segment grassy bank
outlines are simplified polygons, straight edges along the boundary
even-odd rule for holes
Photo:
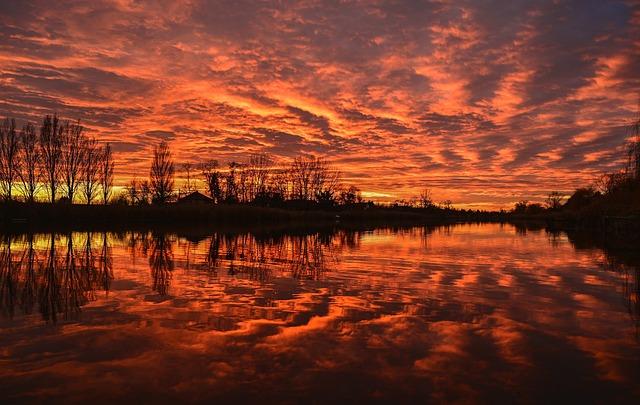
[[[49,204],[43,203],[28,204],[13,202],[2,204],[0,211],[0,226],[6,229],[23,228],[38,230],[75,229],[79,230],[156,229],[205,228],[209,227],[253,229],[262,228],[301,228],[334,226],[338,223],[342,226],[378,226],[443,224],[460,222],[495,221],[504,220],[504,216],[498,213],[478,212],[436,209],[418,209],[379,207],[322,210],[318,209],[293,209],[271,208],[247,204],[226,205],[200,204],[174,204],[138,206],[112,205]]]
[[[565,209],[529,214],[471,211],[450,209],[370,206],[361,207],[322,209],[317,207],[295,208],[272,208],[249,204],[174,204],[134,206],[113,204],[107,205],[57,204],[41,203],[29,204],[14,202],[0,204],[0,230],[8,231],[17,230],[51,231],[68,230],[117,230],[201,231],[205,233],[213,227],[217,230],[272,231],[285,230],[293,232],[297,230],[306,231],[310,229],[344,228],[363,229],[380,227],[438,225],[466,222],[507,222],[529,226],[536,223],[552,229],[581,229],[602,231],[619,234],[640,233],[640,215],[631,212],[624,206],[616,210],[603,200],[577,210]]]

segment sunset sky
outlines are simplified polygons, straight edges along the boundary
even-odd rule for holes
[[[36,122],[49,113],[80,120],[94,137],[114,144],[118,185],[147,175],[152,147],[163,139],[169,142],[177,163],[188,162],[244,160],[252,152],[268,152],[284,163],[301,153],[325,157],[343,172],[346,183],[359,185],[365,197],[388,201],[417,195],[423,187],[431,188],[436,201],[451,199],[459,207],[507,208],[519,199],[540,200],[551,190],[569,191],[592,181],[600,172],[620,167],[623,143],[630,134],[625,128],[637,115],[640,80],[640,1],[551,1],[500,0],[490,1],[253,1],[171,0],[16,1],[0,1],[0,115]]]

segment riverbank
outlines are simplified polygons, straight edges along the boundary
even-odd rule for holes
[[[41,203],[29,204],[13,202],[2,204],[0,211],[0,227],[7,229],[24,228],[36,230],[63,229],[86,230],[151,229],[207,228],[212,227],[253,229],[260,228],[276,229],[281,228],[293,229],[298,228],[336,226],[385,226],[436,225],[463,222],[497,222],[506,220],[506,215],[499,213],[456,210],[383,207],[379,206],[321,210],[317,208],[305,209],[288,209],[264,207],[250,204],[224,205],[196,204],[174,204],[135,206],[121,205],[105,205],[53,204]]]
[[[534,215],[524,214],[432,208],[427,209],[402,207],[364,206],[345,208],[320,209],[316,207],[298,208],[274,208],[248,204],[220,205],[204,204],[173,204],[134,206],[113,204],[105,205],[57,204],[40,203],[30,204],[12,202],[0,204],[0,230],[4,232],[43,231],[113,231],[146,230],[206,234],[212,229],[233,232],[299,232],[320,231],[337,228],[346,229],[372,229],[382,227],[434,226],[460,223],[489,222],[511,223],[526,228],[535,227],[561,231],[570,230],[588,231],[620,238],[638,239],[640,234],[640,215],[608,216],[601,213],[589,215],[580,212],[564,211],[546,212]]]
[[[629,214],[625,215],[610,215],[606,213],[600,213],[597,215],[585,215],[581,212],[561,211],[556,212],[548,212],[535,215],[526,215],[510,214],[507,221],[512,223],[533,224],[544,224],[544,227],[553,230],[565,230],[583,231],[619,237],[627,236],[634,240],[640,239],[640,215]]]

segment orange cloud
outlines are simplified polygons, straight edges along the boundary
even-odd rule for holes
[[[266,151],[285,161],[299,154],[321,155],[336,163],[349,181],[358,184],[366,194],[384,200],[413,197],[424,187],[432,188],[439,199],[451,199],[460,206],[500,208],[522,198],[531,200],[554,189],[569,191],[590,181],[595,173],[616,167],[620,159],[615,150],[625,140],[624,126],[634,113],[638,87],[638,10],[623,1],[602,2],[587,8],[575,1],[560,9],[552,4],[520,5],[509,2],[493,7],[436,1],[414,7],[373,2],[334,5],[302,2],[286,6],[200,0],[136,2],[129,1],[61,2],[52,7],[45,2],[36,0],[2,5],[0,48],[0,114],[33,121],[50,112],[83,122],[95,137],[115,143],[118,183],[123,184],[135,174],[147,172],[148,155],[160,131],[165,131],[177,161],[242,160],[251,152]]]

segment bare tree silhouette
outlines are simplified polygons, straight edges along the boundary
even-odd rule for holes
[[[41,151],[42,164],[46,188],[50,198],[50,203],[55,203],[57,191],[58,191],[61,172],[62,148],[62,129],[58,119],[57,115],[52,116],[48,115],[44,119],[40,132],[39,143]]]
[[[310,201],[327,198],[327,196],[333,197],[333,195],[337,190],[339,185],[340,173],[330,168],[327,162],[323,158],[309,157],[298,157],[293,161],[289,170],[292,190],[292,198],[300,200]]]
[[[192,172],[194,168],[193,164],[187,162],[182,164],[182,168],[186,176],[185,182],[183,187],[180,193],[187,194],[191,193],[197,190],[197,186],[196,188],[195,183],[192,179]]]
[[[77,194],[81,193],[89,205],[98,194],[98,185],[102,185],[103,201],[107,201],[110,195],[113,182],[113,160],[110,147],[108,143],[101,152],[95,139],[89,139],[84,134],[84,129],[79,122],[72,123],[68,122],[61,123],[56,115],[46,115],[43,121],[38,135],[33,124],[27,122],[17,134],[15,120],[7,118],[0,125],[0,194],[5,200],[12,199],[16,186],[25,202],[34,202],[40,189],[45,188],[51,203],[55,203],[58,193],[62,191],[66,200],[72,203],[76,198]]]
[[[223,201],[224,196],[222,188],[222,174],[219,170],[219,166],[218,161],[212,159],[211,161],[204,163],[200,166],[201,172],[205,182],[209,196],[213,199],[215,203],[219,203]]]
[[[233,161],[229,163],[229,169],[227,174],[225,177],[225,202],[230,203],[235,203],[239,202],[239,189],[237,177],[237,169],[241,167],[241,163],[233,162]]]
[[[83,128],[79,122],[74,123],[66,122],[62,127],[61,135],[62,139],[62,152],[61,167],[64,191],[69,202],[72,203],[80,185],[84,161],[85,143],[85,139],[83,135]]]
[[[360,190],[356,187],[352,185],[345,190],[341,191],[338,198],[338,202],[343,205],[352,205],[361,202],[362,198]]]
[[[40,171],[40,152],[35,126],[30,123],[26,123],[23,127],[20,133],[20,142],[19,159],[22,163],[20,167],[19,174],[21,182],[20,188],[24,199],[28,202],[34,202],[37,193],[40,187],[40,180],[41,176]]]
[[[174,185],[174,164],[171,158],[171,154],[169,150],[168,145],[165,141],[162,141],[154,150],[153,160],[150,172],[150,177],[151,189],[154,203],[163,203],[167,202],[172,198]]]
[[[418,199],[419,206],[423,208],[429,208],[434,206],[434,204],[431,190],[427,188],[425,188],[421,193]]]
[[[274,162],[273,158],[269,155],[265,153],[259,153],[251,155],[247,166],[247,170],[249,179],[248,200],[250,201],[255,199],[258,195],[266,193],[267,191],[268,184]]]
[[[19,146],[20,146],[18,134],[16,130],[16,124],[14,119],[6,118],[0,126],[0,185],[2,189],[2,195],[5,200],[11,200],[13,187],[14,183],[18,177],[20,164],[19,155]]]
[[[86,140],[84,155],[84,161],[82,169],[82,185],[81,190],[87,204],[90,205],[97,196],[99,191],[98,187],[99,185],[99,173],[101,161],[101,152],[98,147],[95,139]]]
[[[112,192],[114,177],[114,164],[112,150],[110,144],[108,143],[104,145],[104,147],[100,156],[99,167],[99,182],[101,186],[102,200],[103,204],[107,204],[110,198]]]
[[[561,208],[564,200],[565,199],[565,195],[557,191],[552,191],[548,196],[545,202],[546,205],[548,209],[556,210]]]
[[[130,203],[136,205],[148,205],[151,201],[152,193],[150,184],[148,180],[142,181],[138,181],[137,179],[133,179],[127,186],[126,189],[127,197]]]

